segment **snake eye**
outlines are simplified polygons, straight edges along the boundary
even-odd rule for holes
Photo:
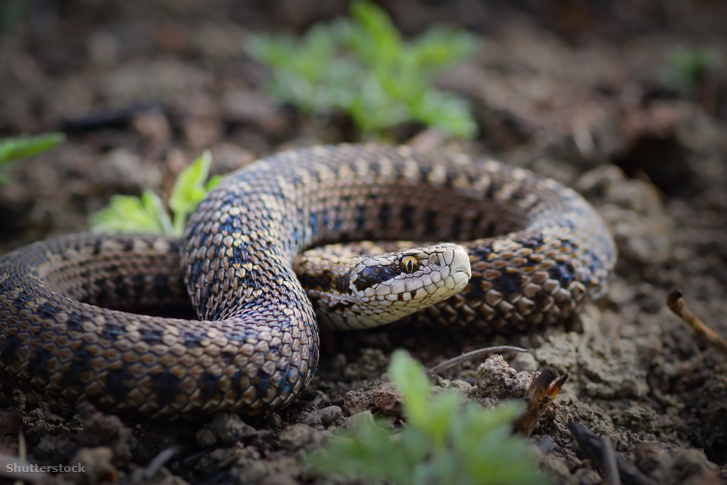
[[[412,256],[406,256],[402,258],[400,265],[401,270],[409,274],[413,273],[418,267],[419,263],[416,257]]]

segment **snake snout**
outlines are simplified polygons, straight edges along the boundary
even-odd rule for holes
[[[468,252],[464,247],[454,244],[447,244],[443,255],[450,267],[450,276],[453,283],[452,289],[455,293],[461,291],[465,288],[471,277],[471,267]]]

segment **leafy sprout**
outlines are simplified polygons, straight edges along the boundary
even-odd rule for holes
[[[6,168],[12,163],[25,158],[30,157],[51,149],[65,142],[66,138],[63,133],[48,133],[34,136],[25,136],[1,139],[0,144],[0,184],[7,184],[10,180],[6,173],[4,173]]]
[[[439,28],[430,29],[411,42],[405,41],[384,10],[369,1],[353,1],[350,10],[351,18],[313,26],[301,40],[288,35],[253,35],[245,45],[247,53],[271,67],[273,76],[268,89],[280,100],[295,105],[305,114],[311,116],[337,109],[346,112],[365,138],[382,135],[386,129],[405,122],[418,122],[438,129],[451,136],[470,137],[476,133],[476,125],[465,100],[434,87],[433,78],[438,73],[471,54],[475,42],[473,36],[464,31]]]
[[[3,0],[0,4],[0,35],[1,35],[7,32],[17,23],[25,9],[30,5],[31,1],[29,0]]]
[[[445,392],[430,397],[430,382],[421,365],[404,351],[397,351],[393,355],[389,369],[390,378],[402,395],[406,427],[394,433],[380,422],[357,418],[351,430],[341,432],[321,449],[312,453],[309,457],[314,473],[321,474],[339,473],[347,477],[382,481],[401,485],[428,484],[547,484],[547,477],[536,469],[530,443],[526,438],[512,434],[513,421],[524,409],[519,403],[508,403],[493,409],[484,409],[473,403],[464,403],[461,394],[454,392]]]
[[[678,46],[671,50],[668,59],[668,67],[663,76],[664,83],[680,92],[683,95],[694,95],[699,86],[700,80],[704,75],[720,66],[722,62],[722,57],[719,51],[712,47],[696,46],[698,47],[688,48],[684,46]]]
[[[150,189],[143,190],[141,197],[125,195],[114,195],[108,206],[90,216],[90,226],[94,232],[125,232],[158,233],[181,236],[188,217],[209,190],[219,182],[219,177],[213,177],[207,182],[212,157],[209,151],[205,152],[180,173],[172,189],[168,204],[174,217],[170,216],[159,196]]]

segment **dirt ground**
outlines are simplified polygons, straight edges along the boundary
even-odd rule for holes
[[[702,484],[727,483],[727,358],[704,342],[665,307],[667,292],[680,287],[690,308],[718,333],[727,336],[723,298],[727,291],[727,91],[726,2],[717,1],[641,0],[614,3],[583,0],[517,1],[391,0],[382,2],[405,34],[414,34],[435,23],[461,25],[481,38],[474,57],[438,78],[438,84],[470,100],[481,132],[474,141],[445,141],[436,148],[488,155],[558,179],[580,191],[596,206],[612,228],[620,256],[609,293],[568,322],[539,334],[479,339],[450,336],[431,338],[403,329],[323,336],[321,365],[312,384],[292,406],[265,418],[244,422],[236,416],[218,415],[209,423],[163,425],[130,423],[84,408],[70,416],[5,386],[0,406],[0,455],[18,456],[21,431],[30,462],[45,464],[86,463],[86,473],[43,478],[48,482],[100,483],[118,480],[123,483],[337,483],[336,479],[309,477],[300,458],[360,411],[380,412],[374,391],[386,389],[386,368],[392,349],[402,345],[429,366],[482,345],[507,343],[527,347],[531,352],[492,360],[478,371],[479,362],[465,363],[437,379],[438,386],[467,388],[493,366],[533,371],[549,366],[571,378],[533,434],[543,452],[541,464],[563,484],[605,484],[602,471],[580,452],[566,424],[570,419],[609,439],[616,451],[638,467],[644,477],[627,483]],[[241,45],[251,32],[303,31],[311,24],[346,14],[346,2],[337,0],[235,1],[158,0],[146,2],[90,0],[40,0],[0,41],[0,136],[65,129],[70,140],[58,149],[18,164],[11,173],[13,182],[0,187],[0,253],[46,236],[86,230],[88,214],[103,207],[113,193],[137,193],[148,186],[167,196],[175,175],[203,149],[211,146],[216,172],[225,172],[283,148],[343,140],[342,130],[299,116],[294,110],[277,104],[264,90],[268,71],[244,55]],[[679,46],[715,48],[724,62],[698,79],[689,92],[679,92],[668,83],[670,53]],[[471,391],[485,402],[498,397]]]

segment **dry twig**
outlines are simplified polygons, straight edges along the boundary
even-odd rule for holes
[[[435,366],[432,367],[427,371],[431,374],[436,374],[453,367],[463,362],[480,358],[492,353],[499,353],[507,351],[522,352],[528,351],[526,349],[514,346],[493,346],[479,349],[469,352],[445,361]]]
[[[715,332],[705,324],[687,308],[681,291],[675,289],[669,293],[666,300],[667,304],[671,311],[681,318],[685,322],[698,334],[702,336],[710,344],[723,353],[727,354],[727,341]]]
[[[655,485],[654,481],[645,475],[632,463],[626,460],[622,455],[615,453],[607,439],[602,439],[584,426],[573,421],[568,421],[568,427],[576,439],[583,454],[593,462],[598,467],[605,471],[609,485],[614,485],[622,483],[629,485]],[[618,473],[614,473],[613,464],[614,460]]]

